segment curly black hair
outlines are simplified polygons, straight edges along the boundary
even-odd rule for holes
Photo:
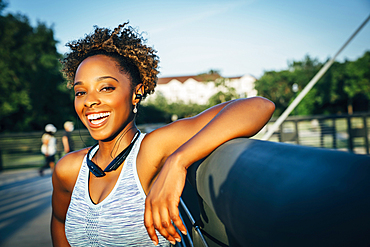
[[[85,38],[70,42],[66,44],[71,50],[68,54],[67,52],[61,62],[63,67],[62,71],[68,80],[68,85],[72,86],[76,71],[81,62],[88,57],[101,54],[106,55],[116,60],[122,70],[130,75],[133,90],[137,84],[143,83],[144,89],[143,99],[149,94],[153,93],[157,82],[158,68],[159,59],[154,49],[145,45],[145,41],[142,36],[138,32],[130,26],[127,26],[128,22],[120,25],[112,31],[106,28],[101,28],[94,26],[95,29],[93,33],[86,35]]]

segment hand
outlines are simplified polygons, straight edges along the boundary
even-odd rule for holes
[[[180,236],[171,222],[171,220],[182,233],[186,235],[186,229],[180,217],[178,207],[180,201],[180,197],[184,188],[187,170],[176,161],[176,158],[169,156],[162,168],[147,197],[145,203],[144,223],[150,238],[157,246],[158,242],[158,238],[155,232],[155,228],[159,233],[174,245],[176,242],[181,242],[181,236]]]

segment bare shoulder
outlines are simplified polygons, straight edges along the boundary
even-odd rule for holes
[[[79,171],[81,167],[84,156],[88,153],[88,148],[73,152],[67,154],[59,160],[55,167],[53,174],[53,184],[56,185],[56,182],[57,183],[66,190],[68,191],[72,191],[75,183],[77,179]]]

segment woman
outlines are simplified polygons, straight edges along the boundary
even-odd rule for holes
[[[145,135],[140,133],[135,124],[135,117],[139,102],[153,91],[156,83],[158,59],[153,49],[143,44],[142,38],[130,27],[125,23],[112,31],[96,27],[95,32],[82,39],[69,44],[71,51],[63,60],[63,71],[72,84],[75,92],[75,110],[93,138],[98,141],[98,145],[68,154],[61,159],[56,166],[53,176],[53,211],[51,227],[54,246],[147,246],[151,244],[165,246],[174,245],[181,238],[174,225],[185,235],[187,231],[179,216],[178,205],[185,181],[187,168],[194,162],[206,156],[224,142],[237,137],[248,137],[257,133],[269,120],[274,110],[274,104],[266,99],[258,97],[227,102],[213,107],[194,117],[179,120]]]
[[[45,127],[45,132],[42,136],[41,140],[42,140],[41,152],[44,154],[45,158],[45,163],[39,170],[40,177],[41,176],[43,176],[44,172],[45,169],[50,168],[52,172],[53,171],[55,164],[55,156],[57,149],[57,141],[54,135],[57,131],[56,127],[52,124],[47,124]]]

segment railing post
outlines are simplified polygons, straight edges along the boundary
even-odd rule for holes
[[[3,165],[2,158],[2,152],[0,148],[0,173],[3,169]]]
[[[298,144],[299,146],[300,142],[299,144],[299,139],[298,124],[298,120],[295,119],[294,121],[295,127],[295,134],[296,144]]]
[[[283,140],[283,122],[279,127],[279,133],[280,131],[278,138],[279,142],[282,142]]]
[[[351,120],[351,116],[347,116],[347,124],[348,140],[348,150],[351,152],[353,152],[354,147],[353,146],[353,137],[352,133]]]
[[[366,154],[370,155],[369,154],[369,146],[368,131],[366,117],[366,115],[364,115],[363,118],[363,123],[365,132],[364,139],[365,137],[365,142]]]
[[[320,147],[323,148],[324,148],[324,134],[325,136],[324,129],[324,120],[320,119],[319,121],[320,133]]]
[[[332,128],[333,130],[333,134],[332,132],[333,138],[333,149],[336,149],[337,148],[336,141],[336,122],[335,120],[337,119],[333,118],[333,124],[332,122],[333,126]]]

